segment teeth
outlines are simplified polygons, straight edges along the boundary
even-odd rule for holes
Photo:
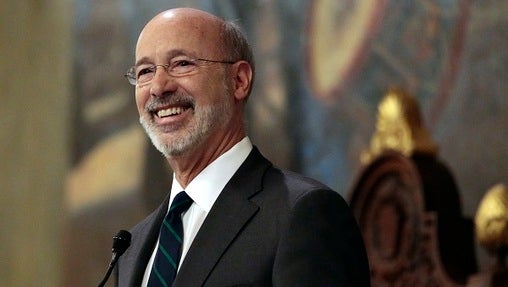
[[[160,110],[157,112],[157,116],[161,118],[164,117],[181,114],[184,110],[182,107],[173,107],[171,108]]]

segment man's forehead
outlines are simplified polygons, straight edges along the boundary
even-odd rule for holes
[[[184,23],[181,25],[162,25],[156,26],[143,30],[139,37],[137,45],[137,50],[141,47],[149,48],[157,48],[163,46],[173,46],[180,49],[186,47],[190,48],[192,47],[207,46],[210,48],[218,45],[220,40],[220,33],[215,30],[209,28],[211,27],[193,25],[190,23]]]
[[[195,52],[203,57],[208,56],[221,56],[220,45],[222,21],[220,18],[199,10],[185,9],[174,9],[163,12],[154,17],[150,22],[148,22],[139,36],[136,48],[136,58],[147,57],[153,57],[155,51],[160,56],[173,49],[182,49]],[[204,52],[209,55],[200,55]]]
[[[198,57],[211,58],[220,57],[222,53],[218,44],[218,39],[208,34],[203,35],[191,32],[190,33],[183,30],[182,29],[180,34],[159,33],[155,33],[148,37],[145,37],[139,41],[136,49],[136,61],[140,61],[140,58],[147,58],[153,61],[166,61],[180,55],[185,55],[191,57]]]

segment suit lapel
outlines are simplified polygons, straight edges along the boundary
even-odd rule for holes
[[[254,148],[249,156],[232,178],[221,193],[204,222],[194,240],[178,273],[173,286],[175,287],[194,286],[202,286],[211,272],[238,234],[247,223],[258,211],[259,207],[248,199],[261,190],[262,177],[265,171],[271,164]]]

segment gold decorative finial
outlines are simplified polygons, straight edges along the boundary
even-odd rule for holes
[[[393,87],[389,89],[378,106],[378,113],[377,117],[376,130],[371,140],[369,149],[363,152],[361,156],[362,163],[366,164],[384,151],[389,149],[398,151],[407,156],[409,156],[417,151],[424,153],[437,154],[437,146],[433,141],[423,123],[417,101],[406,91],[402,89]]]
[[[494,254],[498,253],[500,250],[508,248],[508,188],[503,184],[497,184],[487,191],[480,203],[475,218],[475,222],[476,234],[478,241],[485,249]]]

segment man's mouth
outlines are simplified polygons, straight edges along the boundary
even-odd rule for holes
[[[175,121],[178,116],[182,115],[189,111],[189,109],[194,109],[195,104],[192,98],[186,95],[182,95],[174,94],[174,95],[161,98],[153,99],[153,101],[147,103],[146,110],[155,117],[161,119],[168,119],[168,121],[170,117],[175,117]]]
[[[178,115],[182,114],[184,112],[191,107],[169,107],[171,108],[162,109],[155,112],[157,113],[155,113],[157,117],[162,118]]]

